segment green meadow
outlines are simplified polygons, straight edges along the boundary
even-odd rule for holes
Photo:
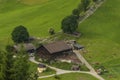
[[[88,61],[94,66],[95,63],[99,63],[101,65],[99,66],[104,66],[109,72],[110,73],[106,73],[102,76],[106,78],[106,80],[120,80],[120,13],[119,15],[120,11],[120,0],[106,0],[104,4],[94,13],[96,14],[94,14],[81,24],[80,25],[78,30],[84,35],[78,40],[81,44],[85,45],[86,49],[88,53],[87,54],[83,54]]]
[[[101,65],[99,66],[104,66],[108,71],[109,72],[102,75],[106,80],[120,80],[120,75],[119,77],[120,71],[120,8],[120,0],[106,0],[104,4],[91,16],[89,18],[79,25],[78,31],[82,33],[82,35],[78,40],[79,43],[85,46],[85,48],[87,51],[87,53],[82,55],[88,60],[89,64],[90,62],[95,67],[95,63],[99,63]],[[80,0],[20,0],[0,0],[0,48],[2,48],[7,44],[12,42],[11,39],[11,33],[14,28],[19,25],[24,25],[28,30],[31,36],[42,37],[44,38],[49,36],[49,35],[48,31],[50,27],[54,28],[56,32],[60,31],[61,24],[61,20],[66,16],[71,14],[72,10],[77,7],[77,6],[80,2]],[[95,79],[85,79],[83,80],[93,80]],[[53,78],[48,79],[51,80],[49,79],[54,80]],[[64,76],[62,75],[62,77],[66,77]],[[78,79],[77,79],[75,80],[80,80]]]
[[[65,16],[70,15],[72,10],[77,7],[78,3],[80,3],[80,0],[75,0],[77,1],[71,0],[44,0],[34,0],[34,4],[36,1],[36,4],[30,5],[28,4],[31,4],[31,0],[22,0],[21,1],[17,0],[1,0],[0,7],[0,47],[2,47],[10,42],[11,42],[11,33],[14,28],[15,27],[19,25],[23,25],[27,28],[30,33],[31,36],[41,37],[45,37],[49,35],[48,31],[51,27],[58,31],[60,30],[61,22],[61,21]],[[25,3],[27,4],[23,4]]]
[[[68,73],[70,74],[65,74],[57,76],[59,79],[56,79],[55,76],[50,78],[40,79],[38,80],[99,80],[91,76],[86,74],[74,73]]]

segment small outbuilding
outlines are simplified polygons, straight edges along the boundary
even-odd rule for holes
[[[85,48],[83,46],[77,43],[76,43],[74,44],[73,45],[74,49],[79,50]]]
[[[41,73],[47,69],[46,65],[42,64],[38,64],[38,72]]]
[[[76,50],[79,50],[84,48],[85,47],[81,45],[75,41],[72,41],[73,48]]]
[[[36,49],[36,47],[31,43],[23,43],[25,44],[20,44],[14,45],[14,48],[16,52],[18,52],[22,49],[29,53],[34,53]]]

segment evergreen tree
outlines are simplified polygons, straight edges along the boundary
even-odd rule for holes
[[[11,79],[12,73],[11,69],[12,69],[15,58],[14,60],[13,55],[15,53],[9,52],[9,48],[7,52],[6,53],[6,57],[7,59],[6,64],[7,64],[6,67],[7,65],[6,77],[7,75],[6,80],[13,80]],[[9,46],[5,46],[7,47]],[[6,49],[7,49],[8,48],[6,48]]]
[[[0,80],[28,80],[29,78],[29,65],[28,61],[29,63],[28,59],[28,55],[26,55],[26,53],[22,51],[19,53],[18,53],[16,58],[13,58],[13,53],[9,52],[6,52],[0,51]]]
[[[20,52],[16,59],[15,60],[15,61],[11,70],[12,70],[12,74],[11,79],[14,80],[25,80],[29,79],[29,69],[28,56],[24,54],[26,53],[22,51],[23,52]]]
[[[0,51],[0,80],[6,80],[6,76],[7,78],[6,73],[7,69],[6,64],[6,59],[5,52]]]

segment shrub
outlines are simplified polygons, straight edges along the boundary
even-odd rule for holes
[[[52,28],[50,28],[49,31],[50,35],[51,35],[55,34],[55,30]]]

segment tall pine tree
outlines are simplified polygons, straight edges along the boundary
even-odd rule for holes
[[[29,68],[28,57],[25,52],[21,51],[18,56],[17,56],[13,65],[12,72],[13,73],[11,77],[12,79],[13,80],[27,80],[29,77]]]
[[[5,53],[6,52],[0,51],[0,80],[6,80],[6,76],[7,78],[6,73],[7,69],[6,64],[6,59],[7,61]]]

